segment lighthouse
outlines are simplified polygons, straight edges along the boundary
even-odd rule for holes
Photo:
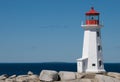
[[[83,45],[82,58],[77,59],[77,72],[92,72],[94,73],[105,72],[103,61],[102,51],[101,36],[101,28],[104,26],[100,24],[99,20],[100,16],[99,18],[100,13],[93,9],[95,8],[91,7],[90,12],[89,10],[86,14],[85,12],[86,19],[85,24],[81,24],[81,26],[84,30],[84,38]]]

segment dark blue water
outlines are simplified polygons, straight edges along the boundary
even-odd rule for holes
[[[75,63],[1,63],[0,66],[0,75],[5,74],[11,75],[15,74],[18,75],[27,74],[28,71],[32,71],[34,74],[38,74],[38,76],[40,72],[42,72],[40,71],[44,69],[49,70],[64,71],[72,71],[76,72],[77,70],[76,71],[77,64]],[[106,63],[105,66],[106,71],[113,72],[119,72],[120,74],[120,63]]]

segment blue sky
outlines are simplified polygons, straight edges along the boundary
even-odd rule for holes
[[[102,39],[103,51],[104,61],[107,62],[120,62],[120,25],[119,27],[120,21],[120,4],[119,6],[120,0],[108,0],[110,1],[104,0],[0,0],[0,62],[76,62],[77,58],[81,57],[82,52],[83,36],[84,30],[80,27],[81,21],[85,21],[85,17],[84,14],[89,10],[91,6],[94,6],[96,10],[100,12],[101,14],[100,16],[100,20],[104,22],[104,26],[102,29]]]

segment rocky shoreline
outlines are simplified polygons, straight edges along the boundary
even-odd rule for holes
[[[37,75],[30,71],[29,70],[28,74],[24,75],[17,75],[19,76],[15,75],[9,76],[6,74],[1,75],[0,78],[0,82],[120,82],[120,73],[111,72],[99,73],[79,73],[75,72],[63,71],[58,72],[53,70],[42,70],[40,74],[41,75]]]

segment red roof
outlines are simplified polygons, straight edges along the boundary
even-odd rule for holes
[[[95,11],[93,6],[92,8],[91,6],[91,10],[85,14],[88,15],[99,15],[99,12]]]

